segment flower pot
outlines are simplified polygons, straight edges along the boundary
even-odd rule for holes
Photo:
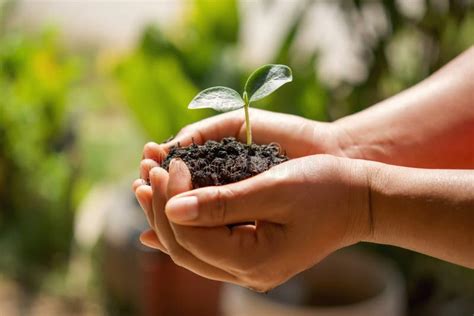
[[[321,316],[341,316],[345,315],[356,316],[378,315],[391,316],[398,316],[405,315],[405,308],[406,304],[404,282],[400,274],[390,262],[380,257],[362,252],[351,250],[342,250],[333,254],[314,267],[298,275],[279,287],[266,294],[257,293],[238,286],[226,285],[223,290],[222,299],[222,310],[224,316],[267,315],[277,316],[281,315],[302,316],[316,315]]]

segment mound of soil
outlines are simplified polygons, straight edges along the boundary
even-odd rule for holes
[[[287,156],[280,153],[280,148],[278,144],[274,143],[266,145],[258,145],[254,144],[248,145],[238,142],[234,137],[224,138],[221,142],[213,141],[208,141],[203,145],[193,144],[187,147],[175,146],[171,148],[169,153],[162,164],[163,169],[168,170],[170,161],[174,158],[180,158],[185,162],[191,172],[193,187],[197,188],[201,187],[223,185],[240,181],[266,171],[272,167],[288,160]]]

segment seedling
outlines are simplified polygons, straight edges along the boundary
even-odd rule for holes
[[[187,108],[192,109],[211,108],[215,110],[223,112],[244,108],[245,114],[246,133],[247,145],[252,144],[252,135],[249,114],[249,107],[252,102],[260,100],[269,95],[285,84],[292,81],[292,71],[288,66],[276,64],[269,64],[261,67],[254,71],[247,79],[242,96],[236,91],[227,87],[220,86],[208,88],[200,92],[191,102]]]

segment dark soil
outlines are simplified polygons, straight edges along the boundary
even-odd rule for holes
[[[254,144],[248,145],[240,143],[234,138],[224,138],[221,142],[213,141],[208,141],[203,145],[193,144],[187,147],[183,147],[173,146],[161,166],[167,171],[170,161],[174,158],[180,158],[185,162],[191,173],[194,188],[223,185],[240,181],[266,171],[272,167],[288,160],[286,155],[281,154],[279,145],[275,143],[264,145],[258,145]]]

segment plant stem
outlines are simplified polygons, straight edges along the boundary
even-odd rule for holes
[[[246,132],[247,145],[251,145],[252,143],[252,137],[250,121],[249,116],[249,103],[247,102],[246,101],[244,106],[245,114]]]

